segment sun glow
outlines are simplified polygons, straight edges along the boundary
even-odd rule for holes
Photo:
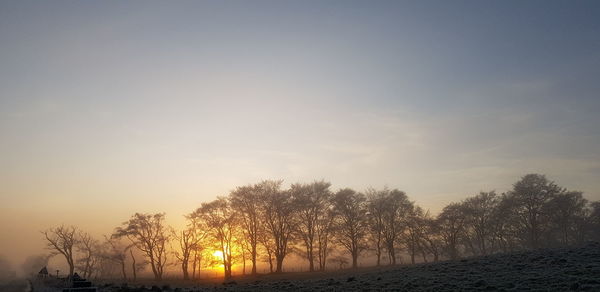
[[[214,263],[212,268],[217,270],[221,270],[224,269],[223,260],[223,252],[219,250],[215,250],[212,255],[213,257]]]
[[[223,259],[223,252],[218,250],[214,252],[213,255],[215,257],[222,261]]]

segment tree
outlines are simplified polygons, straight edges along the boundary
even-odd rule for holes
[[[490,235],[492,244],[496,250],[499,250],[503,252],[511,252],[518,248],[518,235],[520,227],[520,220],[517,213],[516,199],[510,194],[504,193],[498,197],[498,201],[495,207],[492,211],[490,219]]]
[[[396,250],[395,245],[406,224],[406,216],[411,207],[412,203],[408,199],[405,193],[396,189],[395,189],[386,193],[385,198],[386,203],[383,212],[383,235],[390,264],[395,265],[396,263]]]
[[[115,238],[127,237],[137,249],[144,253],[149,260],[155,280],[162,280],[162,277],[167,258],[167,252],[166,247],[170,237],[168,228],[164,224],[165,213],[147,214],[135,213],[128,221],[124,222],[122,227],[118,227],[113,235]],[[134,272],[137,269],[134,261]]]
[[[528,174],[521,178],[518,182],[514,184],[513,189],[511,193],[516,203],[516,211],[521,223],[521,231],[522,238],[528,247],[533,249],[541,247],[540,240],[544,231],[546,231],[548,219],[548,215],[545,211],[544,206],[553,198],[565,190],[558,186],[553,182],[548,180],[544,175],[536,174]]]
[[[268,234],[266,230],[262,230],[258,235],[258,239],[262,246],[266,254],[263,255],[263,261],[268,263],[269,265],[269,269],[270,273],[274,273],[274,262],[275,246],[275,242],[271,240],[271,237],[269,233]]]
[[[553,232],[551,235],[552,239],[558,239],[559,243],[564,246],[568,246],[576,243],[580,243],[584,240],[579,235],[584,227],[580,226],[587,216],[586,212],[587,200],[583,198],[583,194],[580,192],[563,192],[556,195],[547,202],[544,212],[548,215],[552,230],[559,234],[555,236]]]
[[[148,261],[144,260],[140,262],[137,261],[136,256],[137,255],[134,255],[134,248],[130,248],[128,249],[131,260],[132,276],[134,283],[137,279],[137,272],[144,271],[148,263]],[[132,247],[135,246],[134,244]]]
[[[188,241],[189,254],[187,256],[187,263],[185,266],[185,268],[189,269],[189,263],[191,260],[192,270],[192,280],[199,278],[202,265],[202,261],[205,257],[204,256],[204,252],[206,249],[206,240],[209,236],[205,222],[200,218],[192,213],[185,216],[188,221],[188,225],[187,227],[190,232],[189,236],[191,237]],[[185,244],[183,248],[182,246],[182,251],[185,250]],[[182,270],[184,267],[182,262],[182,264]],[[180,246],[181,248],[181,241]]]
[[[194,220],[189,214],[187,217],[190,222],[186,228],[178,233],[174,232],[173,236],[178,244],[179,251],[174,252],[175,256],[180,263],[184,280],[190,280],[189,271],[189,267],[190,261],[196,261],[198,257],[191,257],[194,255],[194,251],[201,249],[200,244],[201,241],[207,234],[201,230],[198,220]],[[195,274],[195,262],[192,262],[193,268],[193,274]]]
[[[415,259],[417,252],[421,252],[423,256],[423,260],[427,261],[425,253],[425,249],[422,242],[424,229],[423,222],[425,214],[421,207],[410,204],[410,206],[406,213],[407,213],[405,222],[406,228],[406,237],[405,241],[407,245],[411,258],[411,263],[415,265]]]
[[[464,201],[463,205],[466,216],[466,228],[467,228],[473,231],[477,247],[479,252],[477,253],[484,255],[488,254],[488,246],[485,244],[490,241],[491,234],[493,229],[492,224],[492,219],[494,211],[498,203],[498,199],[495,191],[489,192],[480,192],[480,194],[469,198]]]
[[[255,276],[257,272],[256,268],[257,260],[257,248],[259,243],[260,223],[260,212],[259,185],[253,186],[252,184],[247,186],[239,187],[235,190],[231,192],[229,197],[232,207],[237,211],[250,248],[250,258],[252,262],[252,267],[251,274]]]
[[[461,234],[464,229],[465,215],[462,207],[460,203],[451,203],[445,207],[439,215],[437,222],[440,229],[440,233],[445,245],[446,252],[450,259],[454,260],[458,258],[459,254],[458,248],[458,244]]]
[[[105,241],[109,247],[105,253],[104,253],[103,257],[110,261],[111,261],[119,265],[121,272],[122,279],[126,281],[127,280],[126,265],[127,255],[127,251],[134,245],[126,245],[116,238],[112,237],[105,237]]]
[[[381,261],[382,251],[384,247],[384,214],[387,207],[387,191],[378,191],[372,188],[366,190],[368,213],[367,211],[370,234],[375,243],[376,266],[381,266]]]
[[[311,184],[292,184],[290,190],[292,198],[292,203],[295,209],[298,218],[295,231],[305,247],[305,256],[309,263],[309,271],[314,271],[315,253],[316,249],[319,256],[327,256],[321,249],[327,247],[322,245],[325,241],[319,239],[319,235],[325,236],[328,231],[327,226],[331,220],[329,220],[330,215],[328,211],[331,205],[331,194],[329,190],[330,183],[322,181],[316,181]],[[320,259],[320,263],[325,262],[324,259]]]
[[[81,270],[84,278],[88,278],[91,277],[96,261],[98,255],[96,253],[99,248],[99,243],[87,232],[79,231],[79,239],[76,245],[76,250],[82,254],[83,256],[76,261],[80,264],[79,265],[78,269]]]
[[[78,229],[73,226],[66,226],[62,225],[58,227],[52,228],[42,232],[47,240],[47,248],[52,250],[53,254],[62,254],[65,258],[69,267],[69,277],[73,276],[75,266],[74,261],[74,256],[73,249],[78,242]]]
[[[336,217],[335,224],[336,236],[339,243],[351,254],[352,260],[352,267],[357,269],[358,265],[357,261],[361,251],[366,248],[364,241],[367,231],[367,216],[366,199],[364,195],[356,192],[354,190],[346,188],[338,191],[333,198],[333,209]]]
[[[269,234],[274,244],[274,254],[276,262],[276,273],[282,272],[283,268],[283,262],[285,257],[289,252],[288,247],[292,234],[295,229],[295,212],[290,192],[280,190],[282,181],[263,181],[258,186],[260,194],[259,196],[261,204],[262,217],[262,221],[268,234]]]
[[[192,217],[198,217],[205,223],[210,235],[216,242],[222,253],[222,258],[224,269],[224,278],[227,279],[231,278],[232,272],[232,264],[233,258],[232,253],[234,237],[233,238],[236,226],[236,215],[230,206],[228,200],[222,197],[220,197],[212,202],[202,203],[200,208],[190,215]]]
[[[317,249],[319,268],[320,271],[325,271],[326,264],[330,249],[329,245],[330,237],[333,227],[333,223],[335,218],[333,210],[333,206],[331,203],[326,209],[322,210],[323,214],[317,219],[316,226],[316,231]]]
[[[441,248],[443,244],[441,237],[439,224],[437,220],[431,217],[427,212],[422,218],[421,226],[423,230],[421,234],[422,238],[422,245],[425,250],[434,257],[433,261],[438,262],[441,251]]]
[[[236,230],[238,231],[236,236],[234,236],[235,240],[234,241],[236,244],[237,255],[240,260],[241,260],[242,264],[242,275],[246,275],[246,265],[248,252],[252,250],[249,247],[248,237],[243,230]]]
[[[591,237],[592,240],[600,241],[600,201],[597,201],[590,203],[590,209],[588,217],[589,224],[590,226],[590,230],[592,230]]]

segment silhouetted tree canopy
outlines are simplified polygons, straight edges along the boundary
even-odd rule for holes
[[[183,280],[198,279],[201,268],[222,264],[225,278],[232,277],[234,264],[241,266],[244,274],[248,259],[252,264],[252,274],[258,273],[257,266],[262,262],[268,264],[270,273],[284,272],[284,261],[293,249],[307,265],[309,271],[333,268],[358,267],[359,259],[371,257],[377,266],[385,262],[394,266],[405,255],[410,256],[410,263],[435,261],[537,248],[581,245],[590,240],[600,240],[600,202],[589,202],[581,192],[564,189],[540,174],[527,174],[517,181],[509,192],[482,191],[461,201],[448,204],[436,216],[411,201],[406,193],[397,189],[367,189],[364,194],[348,188],[331,191],[329,182],[296,183],[284,190],[281,180],[268,180],[235,188],[226,196],[204,203],[185,217],[188,225],[176,232],[164,223],[165,213],[150,214],[136,213],[110,236],[101,241],[73,226],[59,226],[42,232],[52,255],[61,254],[69,266],[69,276],[76,270],[85,277],[120,277],[126,281],[130,264],[131,279],[135,281],[137,274],[146,264],[150,265],[155,279],[161,280],[168,263],[179,266]],[[35,264],[46,264],[48,260],[35,260]],[[222,258],[212,255],[217,250],[222,253]]]

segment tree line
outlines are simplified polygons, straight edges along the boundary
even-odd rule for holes
[[[323,181],[293,184],[287,189],[282,189],[282,180],[268,180],[236,188],[228,195],[203,204],[185,216],[188,225],[181,231],[165,225],[165,213],[150,214],[136,213],[109,235],[99,240],[73,226],[60,226],[43,231],[49,249],[65,258],[71,276],[77,268],[85,277],[118,277],[135,280],[139,271],[149,266],[156,280],[162,280],[167,265],[177,265],[184,280],[199,279],[202,268],[222,265],[225,279],[231,278],[233,264],[241,265],[242,274],[257,274],[257,265],[264,262],[272,273],[283,272],[284,260],[291,254],[296,254],[306,261],[309,271],[325,271],[329,264],[341,268],[348,264],[355,269],[361,257],[372,257],[375,265],[394,265],[400,263],[402,253],[410,258],[410,263],[427,262],[540,248],[579,245],[590,240],[600,240],[600,201],[588,202],[581,192],[567,190],[539,174],[527,174],[515,183],[510,191],[499,194],[494,191],[484,192],[445,206],[440,213],[434,216],[410,200],[406,193],[397,189],[368,189],[361,193],[346,187],[332,192],[330,183]],[[219,251],[219,256],[214,255],[215,250]]]

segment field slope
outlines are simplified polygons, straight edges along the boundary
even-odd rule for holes
[[[258,279],[241,279],[231,283],[202,288],[233,291],[354,291],[358,290],[387,291],[446,291],[469,290],[502,291],[523,291],[527,290],[554,291],[600,291],[600,243],[591,243],[582,247],[538,250],[507,254],[499,254],[482,257],[436,263],[374,269],[317,274],[310,278],[306,273],[262,277]]]

